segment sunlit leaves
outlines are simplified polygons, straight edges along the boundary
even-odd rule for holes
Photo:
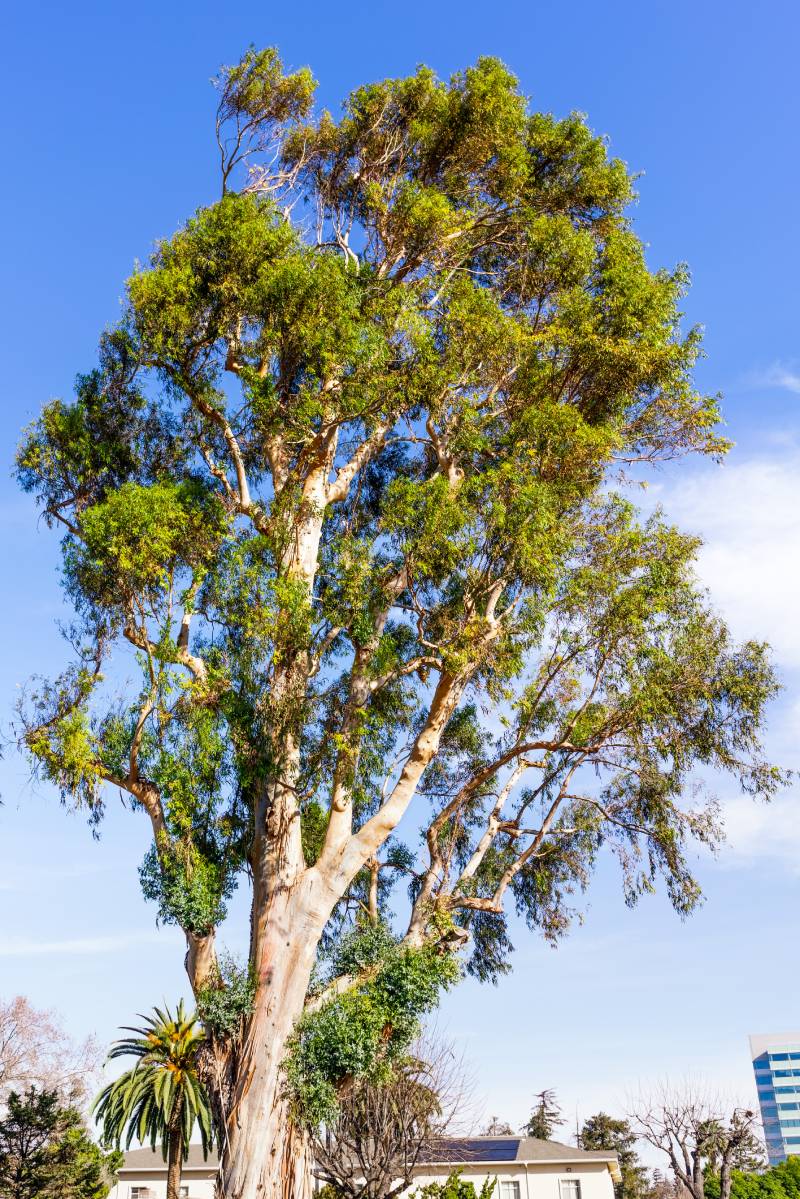
[[[154,1010],[154,1015],[145,1019],[143,1026],[125,1030],[138,1035],[115,1042],[109,1055],[110,1060],[131,1055],[138,1059],[135,1067],[127,1070],[102,1090],[94,1105],[95,1118],[102,1126],[104,1144],[129,1147],[134,1139],[161,1148],[165,1160],[173,1138],[177,1138],[179,1155],[186,1160],[195,1128],[199,1131],[204,1157],[214,1143],[209,1096],[197,1070],[197,1053],[206,1036],[194,1016],[187,1013],[181,1000],[173,1015],[168,1008]]]
[[[162,917],[201,937],[213,931],[238,876],[271,866],[254,890],[260,904],[283,870],[321,869],[332,807],[350,834],[364,830],[413,758],[439,684],[452,685],[455,710],[419,786],[417,855],[390,839],[355,860],[321,944],[329,947],[345,928],[388,913],[392,891],[425,897],[417,932],[449,947],[471,926],[476,975],[495,977],[510,951],[502,898],[549,940],[563,935],[600,853],[616,853],[629,903],[664,879],[675,908],[690,911],[700,893],[687,863],[692,842],[714,847],[720,835],[714,802],[689,802],[697,771],[725,771],[752,794],[768,797],[783,778],[764,758],[759,735],[776,682],[764,646],[735,644],[692,575],[697,544],[658,515],[644,521],[609,489],[621,468],[691,453],[722,454],[717,401],[693,387],[700,334],[680,325],[687,269],[652,272],[626,214],[632,179],[582,117],[532,113],[511,71],[490,57],[442,81],[429,68],[355,89],[338,117],[313,113],[310,73],[286,73],[275,50],[251,51],[218,78],[223,198],[197,211],[130,279],[121,327],[103,338],[98,369],[79,380],[74,401],[49,403],[20,448],[19,477],[52,522],[65,523],[65,577],[87,641],[105,654],[122,638],[142,676],[121,698],[81,675],[42,689],[26,739],[46,778],[97,813],[102,778],[118,780],[155,819],[156,839],[142,878]],[[345,1068],[372,1069],[392,1001],[369,990],[326,1010],[327,1038],[342,1051],[312,1099],[322,1111]],[[297,1086],[311,1087],[312,1049]],[[297,1049],[319,1044],[305,1025]],[[266,910],[253,912],[253,928],[267,928]]]
[[[217,550],[225,529],[224,512],[218,500],[202,485],[168,481],[144,487],[132,482],[123,484],[105,500],[88,508],[81,516],[79,537],[68,545],[66,570],[69,582],[98,604],[110,607],[135,595],[151,600],[166,589],[180,568],[203,570]]]

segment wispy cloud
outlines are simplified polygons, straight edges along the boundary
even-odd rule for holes
[[[49,884],[56,885],[75,880],[79,881],[93,876],[112,873],[117,869],[111,863],[88,862],[80,862],[74,864],[59,866],[26,867],[17,871],[12,867],[7,867],[4,875],[0,880],[0,892],[24,892],[35,891],[39,892]]]
[[[800,661],[800,622],[797,617],[797,597],[800,592],[800,452],[793,450],[737,461],[735,455],[722,467],[700,469],[693,475],[656,489],[668,516],[681,527],[698,534],[705,540],[698,559],[699,576],[738,639],[753,637],[769,641],[787,690],[771,714],[767,748],[770,758],[785,767],[797,767],[797,746],[800,741],[800,702],[792,691]],[[743,795],[722,799],[728,846],[720,861],[733,865],[771,863],[794,872],[800,871],[800,786],[796,786],[765,805]]]
[[[764,368],[753,372],[747,376],[746,383],[750,388],[772,388],[786,390],[795,394],[800,394],[800,368],[777,361]]]
[[[57,940],[40,940],[30,937],[0,937],[0,958],[27,958],[48,955],[80,956],[108,954],[124,950],[136,945],[159,943],[165,944],[178,939],[178,935],[172,930],[138,930],[119,934]]]
[[[763,863],[765,859],[788,868],[791,873],[800,874],[800,791],[795,789],[767,804],[757,803],[747,796],[741,796],[730,799],[723,804],[723,809],[727,838],[727,849],[721,860],[729,866],[751,863]]]
[[[797,617],[797,597],[800,592],[800,453],[794,451],[773,456],[730,461],[723,466],[704,469],[654,490],[670,517],[705,540],[697,562],[700,575],[738,638],[755,637],[770,641],[781,668],[800,667],[800,622]]]

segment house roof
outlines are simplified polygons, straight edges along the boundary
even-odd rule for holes
[[[557,1142],[522,1136],[482,1136],[467,1138],[448,1138],[434,1143],[421,1159],[421,1164],[473,1163],[488,1164],[506,1162],[536,1162],[560,1164],[598,1162],[617,1164],[617,1155],[613,1151],[595,1150],[588,1151]]]
[[[120,1173],[132,1172],[139,1173],[145,1171],[166,1171],[166,1163],[160,1150],[153,1151],[148,1147],[127,1151],[125,1155],[124,1164],[121,1168]],[[201,1146],[197,1144],[190,1145],[188,1158],[183,1167],[184,1171],[202,1170],[211,1173],[217,1172],[218,1159],[215,1153],[209,1153],[208,1158],[204,1159]]]
[[[585,1151],[570,1145],[528,1137],[500,1136],[484,1136],[463,1138],[444,1138],[432,1144],[420,1158],[419,1166],[456,1165],[498,1165],[502,1163],[551,1163],[555,1165],[586,1164],[593,1162],[606,1163],[613,1177],[619,1173],[617,1156],[614,1152],[598,1150]],[[145,1147],[127,1152],[121,1172],[166,1171],[166,1165],[160,1152]],[[188,1158],[183,1170],[215,1173],[218,1162],[217,1155],[211,1152],[206,1160],[199,1145],[191,1145]]]

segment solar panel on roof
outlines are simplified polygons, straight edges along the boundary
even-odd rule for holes
[[[520,1138],[490,1138],[482,1139],[458,1138],[458,1139],[438,1141],[431,1149],[430,1155],[425,1155],[425,1160],[433,1162],[466,1162],[471,1161],[490,1162],[516,1161]]]

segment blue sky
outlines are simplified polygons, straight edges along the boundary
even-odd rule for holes
[[[422,60],[445,75],[485,53],[498,54],[515,70],[534,105],[561,114],[578,108],[641,177],[635,221],[654,267],[688,261],[695,281],[686,305],[687,322],[705,324],[707,355],[697,374],[702,387],[724,393],[728,432],[737,445],[723,469],[695,463],[654,477],[645,502],[657,497],[678,522],[707,536],[700,569],[736,632],[772,641],[787,689],[771,715],[770,747],[777,761],[797,767],[800,726],[800,624],[796,617],[800,564],[800,357],[797,286],[800,273],[797,49],[800,13],[793,0],[752,4],[703,0],[480,4],[465,0],[286,5],[141,0],[128,6],[78,2],[16,5],[5,20],[0,109],[5,185],[0,191],[3,239],[0,309],[4,394],[0,412],[0,539],[2,546],[0,720],[6,728],[18,687],[32,672],[54,672],[63,660],[56,545],[9,476],[19,429],[54,395],[67,395],[75,373],[91,366],[98,332],[114,320],[130,265],[216,192],[210,77],[248,44],[277,44],[290,66],[310,65],[320,81],[320,101],[335,110],[348,89],[371,78],[408,72]],[[589,896],[585,924],[556,952],[518,930],[515,972],[495,989],[468,983],[444,1005],[441,1022],[463,1045],[489,1112],[521,1123],[532,1091],[555,1086],[569,1115],[624,1107],[626,1096],[654,1077],[693,1073],[740,1095],[751,1087],[745,1034],[799,1024],[800,794],[791,792],[766,810],[723,790],[731,844],[719,860],[698,863],[708,898],[701,912],[682,924],[659,897],[627,911],[612,869],[601,871]],[[0,769],[0,994],[26,992],[36,1004],[58,1008],[76,1035],[94,1031],[105,1042],[133,1013],[183,989],[180,937],[160,929],[139,895],[136,868],[147,846],[143,823],[113,801],[98,844],[80,820],[61,811],[55,796],[31,784],[27,765],[10,749]],[[245,912],[237,911],[230,940],[234,950],[245,939]]]

